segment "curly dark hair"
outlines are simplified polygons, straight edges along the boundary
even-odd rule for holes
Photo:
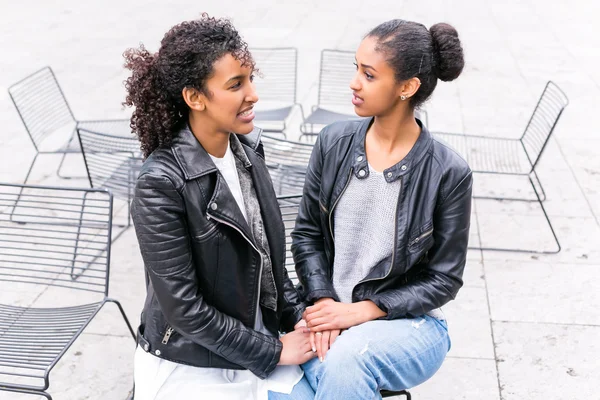
[[[151,53],[141,44],[139,48],[131,48],[124,51],[125,67],[131,71],[131,75],[125,82],[127,94],[124,106],[135,106],[130,123],[131,129],[137,136],[141,144],[141,150],[146,158],[157,148],[164,145],[169,146],[174,136],[188,120],[189,109],[182,96],[182,90],[187,87],[195,89],[210,97],[205,85],[213,73],[213,64],[224,55],[230,54],[244,65],[254,68],[254,62],[245,42],[229,20],[213,18],[204,13],[200,19],[183,22],[171,28],[162,39],[158,53]]]
[[[421,85],[416,93],[411,97],[410,102],[413,108],[418,108],[430,97],[437,85],[437,80],[448,81],[456,79],[462,72],[464,65],[464,59],[463,50],[456,29],[447,23],[434,24],[429,30],[422,24],[398,19],[383,22],[366,35],[366,37],[375,37],[379,43],[377,49],[385,54],[388,62],[395,71],[396,81],[403,81],[415,77],[420,79]]]

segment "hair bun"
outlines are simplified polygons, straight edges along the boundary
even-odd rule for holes
[[[433,49],[433,54],[435,65],[435,73],[438,78],[443,81],[451,81],[457,78],[462,72],[464,65],[464,61],[463,50],[456,29],[452,26],[446,23],[436,23],[429,30],[432,37]]]

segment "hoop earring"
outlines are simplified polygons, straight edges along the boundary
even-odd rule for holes
[[[402,95],[400,96],[402,97],[400,97],[402,101],[406,100],[406,96]]]

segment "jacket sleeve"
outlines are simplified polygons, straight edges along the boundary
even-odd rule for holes
[[[289,332],[293,330],[295,325],[302,319],[302,315],[307,305],[302,301],[297,291],[289,277],[286,269],[284,267],[283,274],[283,291],[284,305],[282,309],[282,316],[280,326],[280,330],[284,332]]]
[[[321,190],[321,177],[323,162],[321,143],[321,135],[319,135],[310,158],[304,185],[303,194],[299,209],[294,231],[292,233],[292,251],[298,276],[303,289],[303,293],[307,302],[313,302],[321,298],[331,298],[338,299],[329,276],[329,265],[325,251],[324,235],[329,232],[323,232],[320,220],[319,197]]]
[[[223,313],[206,303],[198,287],[196,273],[193,263],[189,234],[185,222],[185,206],[182,198],[169,178],[146,174],[139,177],[137,182],[132,203],[132,216],[145,266],[163,314],[170,326],[182,335],[224,358],[249,370],[261,378],[265,378],[275,369],[280,357],[282,345],[278,338],[268,336],[247,327],[240,321]]]
[[[419,316],[442,306],[454,298],[463,284],[462,277],[466,261],[470,225],[472,182],[472,173],[469,171],[436,209],[434,216],[434,245],[428,252],[429,261],[426,267],[418,274],[418,278],[399,288],[385,291],[365,298],[372,301],[381,309],[388,314],[384,319],[395,319],[407,316]]]

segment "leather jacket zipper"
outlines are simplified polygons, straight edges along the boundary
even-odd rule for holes
[[[162,344],[165,345],[167,344],[171,336],[174,331],[174,329],[173,328],[169,326],[165,333],[165,334],[162,340]]]
[[[428,236],[432,234],[434,229],[432,227],[431,229],[425,232],[419,236],[410,243],[409,242],[409,246],[411,246],[417,243]]]
[[[329,214],[329,228],[332,240],[334,240],[334,236],[333,232],[332,221],[334,210],[339,201],[349,185],[353,171],[353,168],[350,168],[350,172],[348,176],[348,180],[347,180],[346,184],[333,205]]]
[[[215,217],[207,213],[207,218],[209,219],[211,218],[232,228],[239,232],[242,236],[252,247],[258,254],[260,258],[260,264],[258,278],[258,283],[256,299],[256,305],[254,323],[253,329],[257,325],[258,313],[257,311],[259,306],[260,294],[263,264],[263,258],[261,253],[251,240],[239,229],[234,225],[225,221]]]

